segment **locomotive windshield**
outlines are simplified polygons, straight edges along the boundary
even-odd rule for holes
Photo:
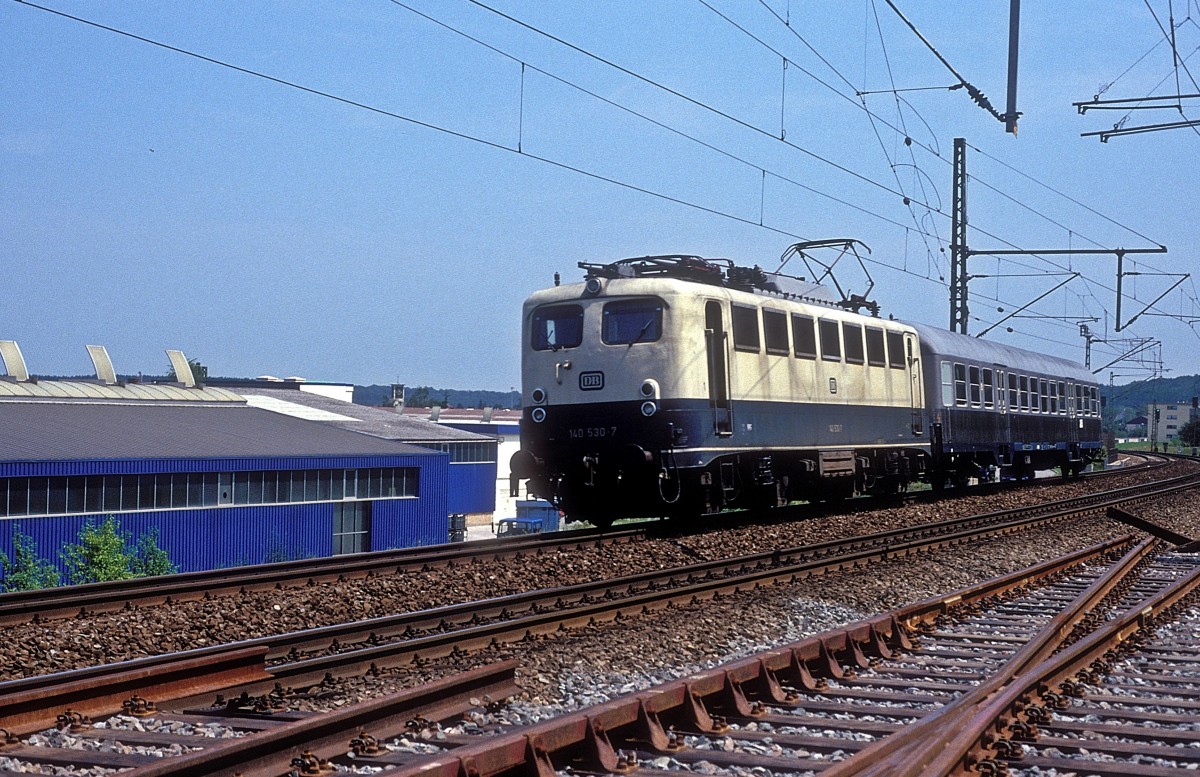
[[[651,342],[659,340],[662,334],[663,304],[660,300],[649,298],[608,302],[604,305],[602,317],[602,342],[611,345],[626,344],[631,345],[638,342]]]
[[[577,347],[581,344],[583,329],[583,309],[580,305],[569,304],[539,308],[533,313],[532,330],[532,347],[536,350],[554,350]]]

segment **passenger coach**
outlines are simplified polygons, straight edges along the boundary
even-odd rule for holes
[[[935,429],[932,451],[946,478],[957,480],[989,475],[994,467],[1013,478],[1032,478],[1037,470],[1061,469],[1063,474],[1076,475],[1102,455],[1099,393],[1093,377],[1083,366],[1069,360],[1007,346],[916,323],[925,365],[925,393],[930,399],[931,427]]]

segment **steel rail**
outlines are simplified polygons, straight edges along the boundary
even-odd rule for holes
[[[929,621],[955,608],[965,607],[1019,588],[1132,544],[1131,536],[1085,549],[1020,572],[992,579],[947,596],[932,598],[678,680],[507,734],[408,764],[394,773],[398,777],[494,777],[508,772],[550,777],[568,757],[584,771],[629,772],[637,767],[612,744],[617,738],[638,740],[659,753],[677,753],[683,748],[672,732],[673,727],[719,735],[725,730],[725,715],[752,721],[762,714],[762,704],[803,705],[798,696],[785,689],[784,682],[795,688],[819,693],[819,678],[844,678],[844,666],[868,668],[871,656],[887,658],[912,648],[905,624]]]
[[[823,774],[829,777],[897,777],[927,774],[924,770],[947,746],[945,732],[960,729],[966,718],[1030,667],[1048,659],[1064,642],[1091,611],[1115,589],[1128,582],[1139,564],[1154,552],[1160,541],[1152,538],[1143,541],[1077,597],[1011,657],[997,673],[953,701],[894,734],[869,746],[850,759],[832,767]]]
[[[487,600],[448,608],[297,632],[233,644],[239,646],[265,646],[271,656],[286,656],[294,648],[332,645],[339,638],[353,642],[378,642],[380,631],[394,632],[437,620],[440,632],[296,661],[271,668],[275,681],[300,685],[331,674],[360,672],[422,660],[436,659],[580,626],[667,607],[674,603],[697,601],[840,570],[861,567],[870,563],[1016,531],[1104,508],[1110,504],[1141,500],[1150,497],[1121,488],[1098,503],[1092,495],[1047,504],[1048,513],[1024,508],[880,533],[844,541],[704,563],[612,580],[503,597],[507,604]],[[453,622],[483,605],[492,610],[516,606],[521,601],[533,614],[495,623],[452,628]],[[1167,490],[1192,487],[1200,478],[1193,474],[1184,483],[1174,478]],[[573,601],[581,603],[569,609],[558,606]],[[611,593],[623,588],[626,596]]]
[[[275,727],[259,733],[206,745],[203,749],[124,772],[124,777],[165,777],[172,775],[239,775],[243,777],[271,777],[290,773],[296,758],[326,759],[346,753],[352,740],[366,732],[376,739],[390,738],[404,734],[409,723],[417,716],[433,721],[447,720],[461,715],[479,704],[479,698],[503,699],[521,692],[515,681],[516,662],[511,660],[490,665],[378,699],[371,700]]]
[[[1039,699],[1041,710],[1054,709],[1059,698],[1065,700],[1073,694],[1064,687],[1069,683],[1082,684],[1088,682],[1089,676],[1086,670],[1116,647],[1152,627],[1156,620],[1177,606],[1190,606],[1200,594],[1200,566],[1165,590],[1148,597],[1059,654],[1032,667],[1018,676],[1004,689],[989,699],[969,717],[964,717],[960,728],[944,738],[935,751],[937,757],[929,760],[923,771],[907,770],[909,775],[946,775],[962,772],[977,766],[983,760],[995,760],[995,755],[982,759],[978,753],[998,750],[1001,742],[1012,743],[1010,725],[1015,721],[1029,722],[1034,716],[1026,700]]]
[[[31,619],[50,619],[116,610],[133,605],[157,605],[165,602],[197,600],[216,595],[301,586],[322,581],[338,581],[426,568],[478,559],[492,560],[565,548],[630,542],[645,535],[644,527],[617,531],[587,530],[549,533],[516,539],[495,539],[335,556],[219,570],[183,573],[160,577],[84,584],[32,591],[0,593],[0,625],[27,622]]]

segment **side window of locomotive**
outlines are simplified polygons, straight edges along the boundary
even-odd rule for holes
[[[983,404],[985,408],[993,408],[994,404],[994,374],[992,369],[984,368],[982,374]]]
[[[737,350],[759,352],[760,348],[759,317],[757,308],[748,306],[732,305],[732,324],[734,345]]]
[[[1007,376],[1008,394],[1008,403],[1010,410],[1014,411],[1019,409],[1018,386],[1018,376],[1010,372]]]
[[[839,325],[837,321],[821,319],[819,325],[821,344],[821,355],[823,360],[841,361],[841,350],[839,336]]]
[[[603,343],[611,345],[631,345],[635,343],[653,342],[661,339],[663,324],[663,303],[656,299],[634,299],[608,302],[604,305],[602,315],[601,339]]]
[[[866,337],[867,361],[870,366],[874,366],[881,367],[886,365],[884,338],[884,334],[883,330],[870,327],[865,328]]]
[[[905,359],[903,338],[903,334],[899,332],[889,331],[886,334],[889,367],[896,369],[905,369]]]
[[[799,315],[792,315],[793,346],[796,357],[808,359],[815,359],[817,355],[815,327],[815,322],[812,317]]]
[[[787,355],[790,349],[788,339],[787,316],[784,312],[765,309],[762,311],[763,317],[763,329],[766,351],[771,354]]]
[[[582,342],[583,324],[583,308],[579,305],[571,304],[540,308],[534,311],[532,325],[532,347],[536,350],[558,350],[562,348],[571,348],[579,346]]]
[[[960,363],[954,363],[954,370],[955,394],[955,401],[957,405],[966,405],[968,400],[967,383],[967,371],[966,366]]]
[[[843,333],[845,360],[849,363],[862,365],[865,361],[863,334],[863,329],[860,325],[847,323],[843,323]]]
[[[981,384],[981,371],[979,367],[970,365],[968,373],[969,377],[970,405],[978,407],[981,403],[982,395]]]

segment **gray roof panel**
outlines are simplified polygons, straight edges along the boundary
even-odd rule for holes
[[[181,405],[152,403],[126,404],[70,401],[64,402],[0,400],[0,461],[37,461],[162,458],[244,458],[428,454],[426,450],[396,442],[353,433],[324,424],[298,419],[234,403]]]
[[[420,418],[404,415],[392,409],[354,404],[313,393],[294,389],[277,388],[240,387],[236,391],[253,403],[253,397],[262,397],[340,416],[348,420],[325,420],[320,422],[368,435],[413,444],[429,444],[459,442],[479,442],[494,439],[490,436],[459,430]]]

